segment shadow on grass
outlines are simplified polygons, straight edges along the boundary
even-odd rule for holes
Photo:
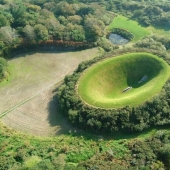
[[[135,65],[130,66],[127,72],[127,82],[128,86],[132,86],[134,88],[138,88],[142,86],[150,81],[160,74],[160,73],[163,68],[163,66],[156,60],[150,59],[148,60],[147,58],[143,58],[141,59],[136,61]],[[148,76],[147,77],[146,81],[142,82],[143,83],[138,83],[144,76]]]
[[[101,140],[106,140],[104,141],[113,140],[128,140],[137,138],[140,139],[138,138],[143,139],[145,139],[154,135],[157,131],[162,130],[170,130],[170,125],[165,125],[163,126],[157,126],[151,127],[147,129],[142,131],[143,132],[116,132],[101,134],[95,134],[91,132],[87,131],[83,131],[78,133],[72,133],[71,135],[75,137],[80,137],[89,140],[91,139],[96,141]]]
[[[31,50],[29,51],[20,51],[12,55],[12,56],[9,60],[15,59],[16,58],[25,57],[31,55],[33,55],[37,53],[43,53],[41,54],[52,53],[50,54],[56,53],[57,54],[69,52],[76,52],[74,51],[66,51],[68,50],[64,51],[58,50],[59,51],[55,50],[52,51],[48,50],[41,50],[43,51],[39,50]]]
[[[9,60],[15,59],[16,58],[25,57],[29,55],[32,55],[36,53],[57,53],[55,54],[59,53],[58,54],[60,53],[75,52],[87,49],[89,48],[81,48],[83,49],[79,48],[75,49],[71,47],[56,47],[56,48],[53,46],[44,47],[46,46],[43,47],[35,48],[36,49],[32,48],[28,49],[24,48],[20,50],[13,52],[12,53],[9,58]]]
[[[160,25],[162,26],[151,25],[143,23],[141,23],[136,20],[137,17],[132,17],[134,16],[130,17],[128,20],[130,21],[133,20],[137,22],[139,22],[138,23],[141,27],[148,28],[150,26],[154,27],[153,28],[162,30],[166,31],[170,31],[170,22],[165,22],[167,23]]]
[[[170,31],[170,23],[166,23],[168,24],[165,24],[161,26],[153,26],[154,28],[159,30]]]
[[[49,103],[48,108],[49,113],[48,116],[48,120],[50,124],[52,127],[56,127],[55,134],[56,135],[68,134],[72,132],[76,132],[77,131],[76,128],[75,129],[68,120],[66,116],[65,116],[63,112],[62,114],[60,107],[59,109],[59,104],[57,92],[57,89],[53,91],[53,93],[54,95]]]

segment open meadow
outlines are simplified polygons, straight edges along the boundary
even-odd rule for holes
[[[57,98],[55,90],[58,83],[60,83],[66,75],[71,74],[76,68],[80,62],[91,59],[98,55],[98,48],[94,48],[92,49],[84,50],[77,52],[50,53],[35,53],[21,54],[12,59],[8,62],[10,71],[10,76],[8,80],[0,84],[0,113],[1,121],[8,126],[14,129],[30,134],[44,136],[52,136],[64,132],[68,132],[71,128],[68,124],[65,119],[62,118],[62,115],[58,114],[57,102]]]

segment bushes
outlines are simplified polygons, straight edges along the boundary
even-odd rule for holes
[[[104,50],[108,52],[109,51],[111,51],[115,49],[118,49],[118,46],[114,45],[113,44],[110,40],[107,39],[102,37],[103,38],[99,38],[97,41],[96,45],[103,48]]]
[[[99,38],[105,36],[105,27],[110,23],[113,18],[113,15],[109,14],[106,10],[98,5],[88,4],[86,2],[82,3],[77,3],[73,1],[65,2],[67,1],[55,1],[55,3],[51,0],[52,1],[43,0],[42,3],[32,0],[27,3],[23,2],[24,3],[14,2],[11,6],[8,1],[3,1],[3,6],[0,17],[1,21],[0,34],[0,54],[4,57],[12,57],[16,52],[20,52],[29,49],[35,49],[42,45],[52,45],[47,50],[55,48],[62,47],[65,51],[65,47],[78,48],[87,48],[91,47],[94,42]],[[100,10],[97,8],[100,7]]]
[[[112,32],[122,36],[123,37],[129,40],[132,40],[134,37],[134,35],[126,30],[119,28],[114,28],[113,27]]]

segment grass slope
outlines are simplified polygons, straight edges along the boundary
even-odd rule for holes
[[[120,16],[119,14],[119,16],[115,18],[112,22],[109,27],[109,29],[116,28],[122,28],[130,32],[134,35],[134,40],[132,41],[136,41],[141,39],[147,35],[151,34],[150,33],[148,30],[138,24],[138,23],[123,16]]]
[[[79,81],[78,88],[78,92],[80,96],[84,101],[90,105],[97,107],[106,108],[117,108],[127,106],[127,105],[132,106],[136,106],[142,103],[147,100],[160,91],[162,87],[166,81],[169,77],[170,73],[170,69],[167,63],[163,60],[151,54],[147,53],[130,53],[114,58],[110,58],[98,63],[87,70],[82,76]],[[145,74],[149,77],[145,82],[140,84],[138,83]],[[129,86],[133,87],[129,92],[122,93],[122,90]]]

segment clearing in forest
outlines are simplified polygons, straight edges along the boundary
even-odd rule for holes
[[[66,75],[71,74],[76,68],[80,62],[91,59],[95,57],[100,53],[97,47],[92,49],[84,50],[77,52],[50,53],[36,53],[22,54],[17,56],[9,61],[10,75],[9,80],[0,84],[0,113],[1,121],[10,127],[17,130],[31,134],[45,136],[50,136],[61,133],[69,131],[71,127],[62,117],[59,113],[57,106],[57,98],[55,88],[56,90],[57,83],[60,83]]]

